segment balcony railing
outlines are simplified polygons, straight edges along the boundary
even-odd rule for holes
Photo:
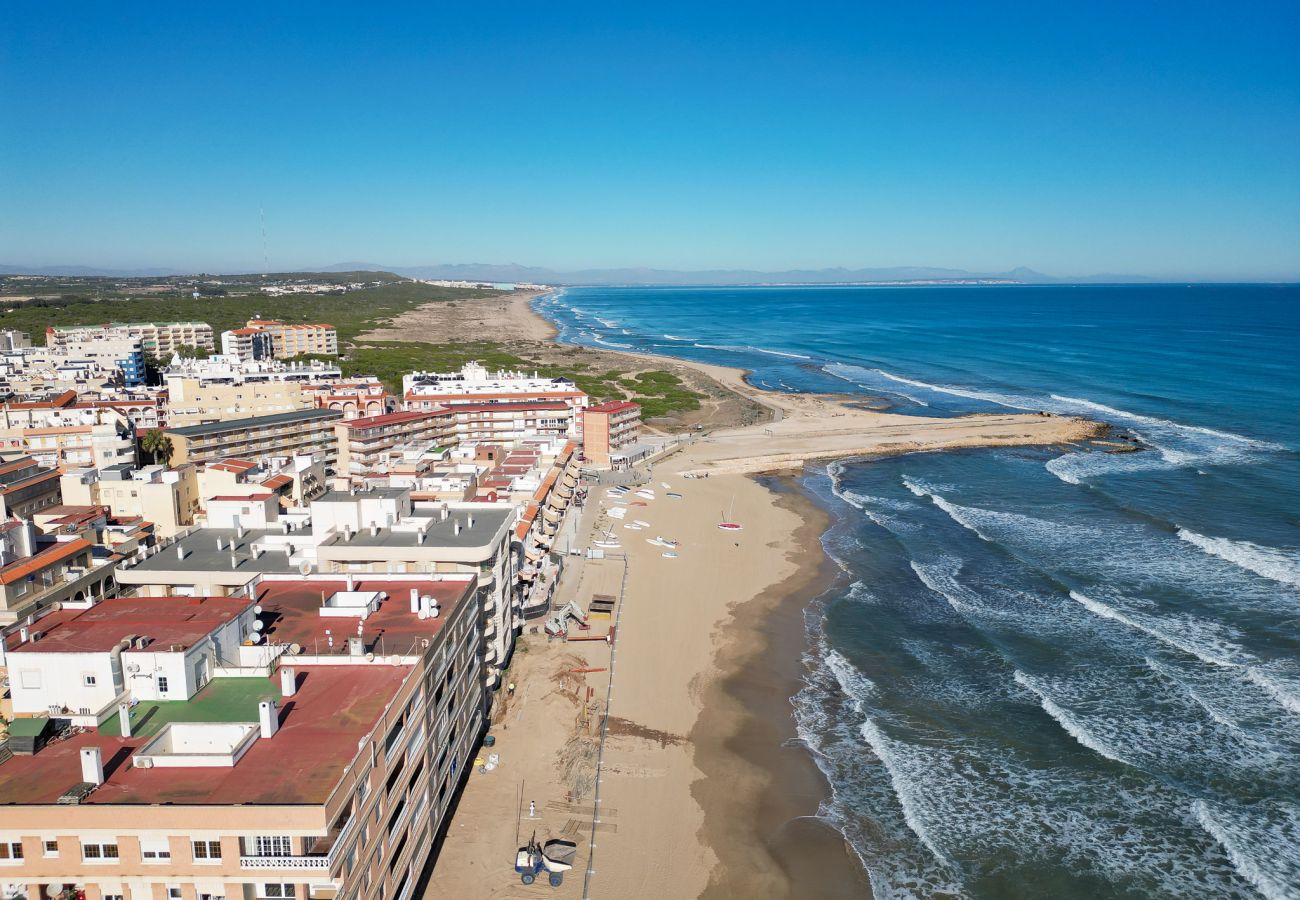
[[[255,869],[297,869],[326,870],[330,864],[328,856],[240,856],[240,868]]]

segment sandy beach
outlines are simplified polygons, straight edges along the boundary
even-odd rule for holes
[[[430,880],[425,897],[524,897],[539,889],[522,886],[511,868],[515,847],[531,835],[572,839],[580,847],[574,869],[554,897],[868,897],[869,885],[839,835],[814,817],[828,787],[795,736],[789,699],[799,689],[805,640],[801,611],[833,577],[818,541],[828,519],[792,482],[754,477],[759,473],[799,471],[808,460],[997,445],[1067,445],[1099,436],[1100,427],[1085,420],[1029,414],[930,419],[860,410],[839,397],[766,393],[747,384],[739,370],[677,361],[764,409],[768,421],[710,431],[642,473],[654,500],[628,495],[625,520],[610,519],[606,510],[623,504],[595,485],[580,518],[565,524],[581,549],[598,533],[617,536],[623,545],[601,561],[571,557],[556,598],[588,609],[594,596],[617,598],[612,619],[591,621],[591,636],[605,636],[617,622],[613,640],[549,643],[533,624],[526,628],[507,677],[518,686],[514,697],[499,696],[492,719],[501,764],[492,774],[472,774]],[[525,297],[510,297],[501,315],[540,320]],[[647,540],[661,535],[678,542],[675,559]],[[723,518],[743,524],[739,532],[718,529]],[[650,523],[643,531],[622,527],[636,518]]]

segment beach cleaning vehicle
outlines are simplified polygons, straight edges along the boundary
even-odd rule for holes
[[[559,887],[563,882],[563,873],[571,869],[576,855],[576,843],[555,838],[539,846],[534,833],[527,844],[517,851],[514,869],[518,873],[523,884],[530,885],[544,872],[551,887]]]

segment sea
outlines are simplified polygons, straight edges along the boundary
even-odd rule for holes
[[[540,297],[536,308],[559,326],[564,341],[746,368],[754,385],[775,391],[857,393],[898,413],[927,416],[1042,409],[1101,420],[1149,449],[1127,454],[1027,448],[970,450],[841,461],[807,472],[802,485],[835,513],[822,544],[843,574],[807,607],[806,685],[791,702],[798,735],[831,785],[820,815],[841,831],[866,870],[876,897],[1062,898],[1239,897],[1300,898],[1300,287],[1283,285],[1001,286],[571,288]]]

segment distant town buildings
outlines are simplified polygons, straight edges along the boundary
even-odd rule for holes
[[[236,350],[241,359],[264,358],[255,354],[259,352],[265,353],[265,338],[256,341],[256,334],[267,335],[270,340],[271,355],[278,359],[287,359],[307,354],[338,355],[337,333],[334,326],[326,324],[287,324],[280,321],[255,319],[248,322],[246,328],[223,333],[223,350],[227,343],[227,335],[230,335],[230,346]]]
[[[139,339],[143,352],[161,360],[169,359],[179,348],[188,346],[211,351],[216,350],[211,325],[201,322],[145,322],[141,323],[113,323],[97,326],[84,325],[64,326],[52,326],[47,329],[47,346],[61,349],[72,343],[101,340]]]

